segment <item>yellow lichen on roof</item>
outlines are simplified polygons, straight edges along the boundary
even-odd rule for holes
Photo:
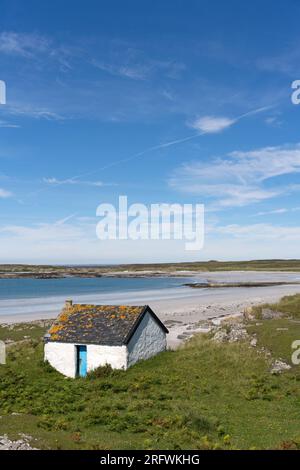
[[[118,345],[123,343],[140,315],[143,311],[145,306],[107,305],[74,304],[64,308],[50,329],[49,333],[52,341],[61,341],[74,342],[82,340],[93,343],[100,344],[111,344]]]
[[[61,322],[65,322],[69,319],[71,312],[68,312],[70,311],[64,309],[60,315],[59,314],[58,321]]]
[[[80,313],[89,310],[95,309],[96,306],[95,305],[85,304],[73,304],[73,306],[68,308],[67,311],[71,314],[76,313]]]
[[[97,315],[102,312],[111,312],[112,315],[117,315],[121,313],[124,314],[129,314],[138,315],[141,311],[142,307],[138,306],[132,306],[122,305],[118,306],[114,305],[102,305],[80,304],[73,304],[73,306],[68,308],[66,312],[69,317],[71,314],[80,313],[84,313],[87,315]]]
[[[53,324],[49,331],[50,334],[55,334],[63,329],[63,326],[58,324]]]

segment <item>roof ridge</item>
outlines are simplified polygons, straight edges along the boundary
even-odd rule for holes
[[[72,306],[64,307],[48,331],[47,341],[79,343],[85,342],[92,344],[120,345],[127,344],[126,341],[132,335],[146,311],[152,312],[148,305],[112,305],[72,304]]]

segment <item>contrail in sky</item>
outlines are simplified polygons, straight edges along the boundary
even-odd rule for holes
[[[64,184],[67,182],[80,180],[81,178],[89,176],[105,170],[120,164],[129,162],[142,157],[149,153],[162,149],[170,147],[195,139],[204,135],[212,133],[212,132],[208,130],[204,130],[183,138],[177,139],[164,143],[149,147],[139,152],[107,164],[94,170],[70,177],[60,181],[57,181],[51,184],[51,187],[56,187]],[[257,114],[268,110],[274,107],[276,105],[269,105],[271,106],[266,106],[255,109],[241,115],[235,118],[231,119],[231,123],[228,127],[249,116]],[[29,195],[34,195],[49,189],[49,187],[30,193]]]

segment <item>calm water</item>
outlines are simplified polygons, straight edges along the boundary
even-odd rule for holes
[[[126,303],[138,305],[143,305],[154,299],[171,298],[181,297],[183,292],[189,288],[182,286],[190,278],[66,278],[64,279],[0,279],[0,321],[8,321],[14,317],[21,321],[27,319],[28,315],[37,318],[50,318],[57,315],[67,298],[72,298],[75,303],[118,304]]]
[[[143,291],[172,288],[181,286],[184,282],[189,282],[189,278],[65,278],[61,279],[0,279],[0,300],[19,299],[25,299],[45,297],[53,297],[62,296],[69,297],[87,294],[97,294],[118,292]]]
[[[231,296],[235,299],[239,296],[246,298],[257,294],[260,296],[272,288],[247,289],[243,288],[209,289],[193,289],[183,286],[184,283],[199,281],[231,281],[283,280],[292,283],[300,280],[300,273],[262,273],[224,272],[222,273],[202,273],[201,277],[163,278],[76,278],[56,279],[0,279],[0,321],[24,321],[30,318],[53,318],[58,314],[67,298],[72,298],[74,302],[102,304],[123,304],[142,305],[159,301],[183,302],[181,299],[201,297],[203,302],[208,295],[207,303],[210,303],[221,296]],[[300,291],[299,285],[294,290]],[[275,288],[277,292],[279,288]]]

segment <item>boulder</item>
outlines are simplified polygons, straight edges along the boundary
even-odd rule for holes
[[[275,360],[272,365],[271,370],[271,374],[279,374],[283,372],[284,371],[291,369],[291,367],[290,365],[286,363],[281,360]]]
[[[282,313],[280,312],[274,311],[270,309],[266,308],[263,308],[261,312],[261,318],[264,319],[269,319],[280,318],[282,317]]]
[[[21,439],[14,441],[8,439],[7,435],[3,435],[5,436],[0,436],[0,450],[38,450],[34,448],[30,446],[30,445],[27,441],[27,439]]]
[[[248,339],[249,336],[246,329],[245,329],[243,324],[233,324],[224,328],[220,327],[216,329],[212,339],[217,342],[235,342],[244,340]]]

